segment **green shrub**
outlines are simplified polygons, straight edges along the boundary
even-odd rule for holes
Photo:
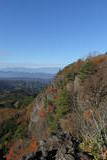
[[[26,135],[27,131],[27,125],[23,124],[25,125],[19,125],[16,130],[14,134],[14,139],[21,138],[22,138]]]
[[[14,118],[12,118],[10,119],[5,122],[4,123],[2,126],[0,133],[0,137],[1,137],[5,134],[9,133],[13,133],[14,131],[15,129],[16,131],[17,126],[16,122]]]
[[[95,160],[100,160],[104,158],[102,157],[101,159],[102,152],[104,148],[105,146],[106,148],[106,144],[103,140],[102,135],[96,135],[93,137],[89,137],[83,141],[80,145],[80,149],[82,149],[84,151],[88,152],[93,155]]]
[[[88,62],[84,63],[80,69],[79,74],[79,78],[82,80],[86,79],[88,75],[92,75],[91,74],[95,73],[95,65],[90,61],[86,61]]]
[[[57,107],[55,113],[56,111],[56,117],[58,120],[68,113],[71,109],[71,106],[72,100],[69,93],[66,89],[63,89],[59,95],[58,100],[57,98],[56,103]]]
[[[44,106],[46,110],[48,107],[48,99],[47,95],[45,96],[44,97]]]
[[[58,127],[58,124],[53,114],[49,113],[51,114],[48,114],[47,119],[48,124],[51,131],[52,133],[52,131],[56,131]]]
[[[66,83],[63,77],[62,79],[58,79],[58,81],[56,83],[57,88],[61,88],[62,89],[65,85]]]
[[[0,148],[4,148],[4,150],[7,150],[7,147],[6,146],[10,141],[13,137],[14,136],[14,132],[17,128],[17,126],[16,122],[14,118],[12,118],[4,122],[2,126],[0,126],[1,127],[0,134]]]
[[[26,96],[22,98],[19,98],[19,101],[18,108],[23,108],[27,106],[33,101],[34,97],[32,96]]]
[[[96,142],[96,138],[92,138],[94,139],[87,139],[87,141],[84,141],[84,142],[80,144],[80,149],[82,149],[82,150],[87,152],[93,155],[94,156],[94,160],[100,160],[101,156],[100,158],[100,150],[97,140]]]
[[[16,140],[16,139],[25,137],[25,136],[27,132],[27,123],[22,124],[18,124],[16,120],[16,118],[13,118],[9,119],[3,123],[4,124],[0,126],[1,127],[0,134],[0,148],[3,148],[4,147],[6,151],[8,148],[9,147],[6,147],[11,140]]]
[[[76,73],[72,72],[74,73],[67,73],[65,77],[67,80],[68,81],[74,81],[75,79],[75,77]]]
[[[105,155],[107,160],[107,154],[104,155],[104,151],[106,154],[107,148],[107,135],[106,118],[106,112],[103,112],[103,114],[99,112],[100,113],[93,111],[91,111],[91,116],[92,117],[88,118],[88,121],[84,121],[84,119],[81,120],[81,121],[83,120],[84,122],[83,124],[82,122],[82,130],[80,132],[81,136],[82,134],[82,139],[83,141],[81,145],[80,144],[80,148],[84,151],[91,153],[93,155],[95,160],[98,160],[105,159],[104,157]]]
[[[47,109],[49,105],[53,103],[53,100],[51,96],[49,95],[47,96],[45,96],[44,101],[44,107]]]

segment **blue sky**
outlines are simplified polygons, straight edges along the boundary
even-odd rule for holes
[[[82,58],[86,56],[90,53],[97,52],[103,52],[107,51],[107,0],[0,0],[0,66],[4,66],[35,67],[39,67],[48,66],[52,67],[59,66],[63,66],[79,58]]]

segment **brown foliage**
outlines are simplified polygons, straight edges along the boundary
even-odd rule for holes
[[[16,116],[14,115],[18,112],[17,111],[16,109],[10,109],[4,108],[6,109],[0,109],[0,123],[2,123],[5,119],[5,121],[13,116]]]
[[[100,56],[93,57],[92,56],[91,61],[96,64],[100,64],[104,62],[107,62],[107,55],[98,55]]]

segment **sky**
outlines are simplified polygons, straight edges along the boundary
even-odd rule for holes
[[[107,51],[107,0],[0,0],[0,67],[33,67],[62,67],[80,58],[83,58],[89,55],[89,54],[102,53]]]

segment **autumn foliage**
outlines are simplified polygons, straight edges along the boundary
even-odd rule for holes
[[[107,135],[106,131],[107,127],[107,122],[104,118],[107,109],[106,104],[102,109],[101,107],[106,103],[103,99],[107,100],[107,89],[106,91],[107,85],[106,86],[107,80],[107,69],[106,71],[107,65],[104,69],[104,73],[102,72],[101,67],[103,68],[102,64],[106,64],[107,60],[107,55],[100,55],[92,58],[92,56],[84,60],[79,60],[74,63],[69,65],[59,72],[53,84],[52,84],[43,92],[43,96],[38,101],[39,106],[34,116],[37,116],[39,124],[38,125],[34,124],[36,129],[35,134],[40,134],[39,131],[46,133],[50,130],[50,132],[55,132],[61,127],[65,131],[70,132],[72,135],[82,139],[83,143],[81,148],[86,151],[91,152],[96,158],[101,153],[103,157],[107,157],[107,148],[104,148],[104,141],[101,136],[102,136],[103,132],[107,139]],[[12,143],[10,143],[9,152],[6,156],[6,160],[18,160],[25,155],[36,151],[38,147],[37,141],[35,137],[25,137],[22,139],[20,138]],[[17,123],[20,124],[29,123],[30,118],[32,110],[34,104],[25,110],[18,112],[19,116]],[[17,113],[13,109],[11,114],[8,110],[7,117]],[[76,78],[78,78],[77,92],[74,91],[76,83],[77,83]],[[4,111],[0,110],[1,114]],[[70,84],[68,90],[68,84]],[[40,126],[40,128],[38,127],[35,126]],[[100,112],[103,111],[103,113]],[[42,98],[42,103],[41,101]],[[0,120],[1,121],[2,117]]]
[[[24,141],[20,139],[21,140],[19,140],[11,146],[11,147],[8,154],[6,156],[6,160],[18,160],[24,156],[30,153],[35,152],[36,152],[37,148],[38,148],[38,144],[35,138],[33,136],[30,141],[31,142],[27,142],[27,143]]]

